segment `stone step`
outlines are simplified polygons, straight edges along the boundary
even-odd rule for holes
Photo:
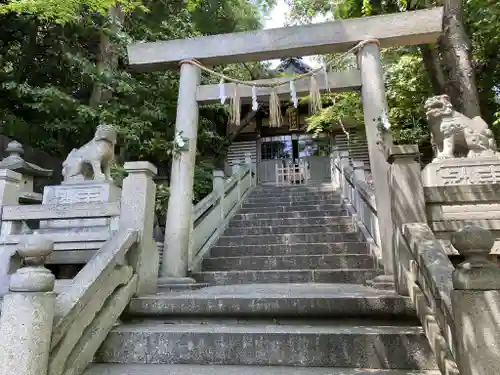
[[[267,270],[225,271],[212,271],[192,273],[192,277],[201,283],[207,283],[211,285],[221,285],[267,283],[346,283],[363,284],[368,280],[375,278],[381,272],[372,268],[370,269],[332,269],[310,270]]]
[[[257,235],[280,234],[284,234],[291,233],[295,234],[318,233],[325,231],[345,233],[349,233],[356,232],[356,225],[352,223],[347,225],[342,224],[332,225],[327,225],[323,224],[319,225],[287,225],[279,226],[281,225],[254,227],[229,227],[224,233],[225,236],[236,236]]]
[[[258,375],[365,375],[441,375],[440,371],[426,370],[415,370],[410,372],[406,370],[390,370],[358,369],[332,368],[317,367],[315,368],[304,368],[277,366],[248,366],[186,365],[139,364],[91,364],[83,375]]]
[[[338,367],[355,368],[430,369],[436,369],[429,343],[421,327],[403,326],[371,325],[365,319],[365,325],[332,325],[316,325],[312,326],[253,324],[246,325],[230,324],[167,324],[152,322],[120,325],[111,330],[95,357],[95,363],[127,363],[221,365],[254,365]],[[259,374],[259,368],[255,368],[255,373]]]
[[[360,255],[356,254],[350,255],[307,255],[266,256],[215,257],[204,258],[202,267],[203,271],[234,271],[257,270],[294,270],[317,269],[353,269],[357,268],[368,269],[376,267],[373,257],[369,255]]]
[[[296,218],[291,218],[259,219],[250,220],[232,219],[229,225],[229,228],[250,227],[277,226],[281,226],[316,225],[330,225],[328,226],[341,225],[350,226],[354,230],[356,229],[356,225],[354,224],[353,217],[349,216],[326,216],[322,217]]]
[[[203,283],[193,283],[189,284],[177,283],[165,283],[161,285],[158,285],[158,293],[164,293],[168,292],[177,291],[194,290],[204,288],[210,285]]]
[[[326,192],[309,192],[287,193],[270,193],[252,192],[247,198],[247,200],[251,200],[258,199],[258,201],[267,200],[295,201],[309,199],[339,200],[340,200],[340,196],[338,193]]]
[[[253,256],[305,255],[313,254],[317,255],[324,254],[369,254],[370,250],[368,244],[364,242],[348,242],[326,243],[311,243],[293,244],[275,244],[253,245],[238,245],[234,246],[228,245],[215,245],[210,251],[211,257],[220,257]]]
[[[286,213],[298,211],[311,211],[315,212],[322,211],[326,211],[341,212],[346,210],[341,204],[334,204],[324,203],[322,204],[314,204],[310,205],[304,204],[298,204],[291,206],[271,206],[253,207],[249,208],[243,207],[238,212],[242,214],[249,213],[275,213],[282,212]]]
[[[305,195],[299,196],[293,195],[276,195],[271,199],[275,202],[282,202],[286,203],[291,202],[297,202],[316,201],[318,200],[323,201],[336,200],[340,201],[341,197],[340,194],[334,193],[327,192],[323,193],[312,193]],[[262,203],[269,202],[270,198],[268,195],[256,194],[252,194],[244,201],[247,203]]]
[[[214,286],[195,291],[136,297],[132,299],[125,313],[127,318],[152,317],[150,318],[169,317],[215,317],[219,318],[252,317],[262,319],[268,317],[275,319],[279,317],[296,318],[314,317],[319,318],[356,318],[415,319],[416,315],[410,299],[399,295],[393,292],[384,292],[360,285],[340,284],[306,284],[265,284]]]
[[[301,205],[315,205],[330,204],[339,205],[343,202],[339,198],[335,199],[323,199],[321,198],[311,199],[308,197],[307,199],[285,200],[279,200],[275,198],[270,198],[257,202],[249,202],[248,200],[243,203],[242,208],[255,208],[272,206],[273,207],[295,207]]]
[[[256,193],[262,193],[281,192],[290,194],[304,192],[335,192],[331,183],[326,183],[322,184],[305,185],[285,186],[257,186],[254,191]]]
[[[351,242],[359,242],[361,239],[361,235],[357,233],[351,232],[344,233],[342,232],[328,232],[324,233],[289,233],[283,234],[261,235],[230,236],[222,235],[219,239],[217,245],[222,246],[260,245],[279,244],[320,243]]]
[[[274,219],[297,218],[307,218],[312,217],[316,218],[321,217],[333,217],[331,216],[343,217],[348,215],[348,211],[344,208],[341,208],[332,210],[304,211],[278,212],[275,211],[267,212],[260,212],[244,213],[240,212],[234,216],[234,220],[247,220],[249,221],[263,219]]]

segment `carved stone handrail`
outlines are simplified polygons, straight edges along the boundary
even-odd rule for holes
[[[125,163],[128,175],[123,182],[121,201],[100,204],[88,203],[52,205],[4,206],[1,215],[2,222],[0,236],[2,263],[12,263],[10,257],[15,256],[24,258],[24,265],[36,265],[36,272],[31,272],[32,266],[21,268],[10,278],[10,292],[5,297],[6,301],[26,298],[20,295],[26,291],[31,293],[54,290],[48,286],[43,290],[34,290],[30,283],[48,276],[55,277],[42,267],[46,257],[53,255],[59,246],[61,250],[85,248],[93,242],[102,243],[78,274],[61,290],[55,290],[58,295],[49,306],[49,300],[42,305],[34,300],[42,311],[30,315],[44,318],[50,329],[44,329],[44,337],[35,338],[34,334],[29,334],[32,339],[26,341],[27,349],[45,340],[49,343],[38,356],[36,360],[41,362],[37,368],[38,372],[24,371],[25,367],[13,365],[0,374],[5,375],[13,373],[24,375],[46,374],[53,375],[80,375],[92,360],[95,353],[128,304],[133,295],[155,293],[157,287],[158,253],[152,237],[154,221],[155,187],[153,180],[157,168],[146,162]],[[28,234],[23,233],[21,224],[27,220],[48,220],[98,218],[112,218],[106,227],[78,234],[72,230],[58,229],[42,233]],[[7,330],[12,329],[12,335],[20,335],[24,332],[38,332],[41,324],[20,316],[20,325],[11,324],[15,311],[7,309],[1,313]],[[0,179],[0,197],[3,203],[16,203],[20,180],[17,174],[10,176],[11,170],[3,175],[10,178]],[[9,266],[2,265],[2,272],[8,272]],[[29,280],[24,276],[28,270],[31,276]]]
[[[408,260],[406,279],[409,293],[430,344],[436,356],[438,365],[443,374],[458,374],[458,368],[455,362],[455,357],[452,333],[453,327],[453,315],[451,301],[451,294],[453,289],[452,278],[454,268],[441,242],[437,240],[434,234],[428,225],[423,223],[404,224],[402,230],[404,242],[399,244],[399,252],[405,254],[400,258]]]
[[[122,229],[109,240],[104,245],[84,267],[73,280],[72,286],[57,296],[55,307],[56,311],[52,336],[49,362],[48,375],[64,375],[69,368],[76,374],[81,373],[92,359],[96,351],[107,335],[112,327],[127,305],[130,299],[136,291],[138,278],[132,267],[122,264],[123,260],[138,238],[138,231]]]
[[[251,160],[248,156],[244,165],[236,165],[233,169],[233,174],[226,181],[218,171],[214,172],[214,190],[193,208],[193,226],[191,234],[190,259],[188,266],[188,271],[195,271],[200,266],[203,259],[226,228],[228,224],[256,183],[252,175],[252,169]]]
[[[411,256],[399,258],[409,260],[407,279],[409,293],[428,339],[436,357],[438,366],[443,374],[462,375],[493,375],[499,373],[497,368],[500,357],[500,268],[487,258],[495,242],[492,234],[488,231],[473,225],[465,225],[452,235],[451,243],[465,260],[455,268],[452,264],[444,247],[436,238],[430,227],[423,223],[403,224],[404,243],[399,243],[399,253],[407,252]]]
[[[364,170],[362,162],[349,162],[346,154],[342,153],[331,160],[332,180],[334,187],[340,190],[344,201],[348,209],[355,219],[360,230],[370,245],[372,253],[376,255],[379,262],[383,256],[380,248],[380,237],[375,196],[373,189],[365,180]]]

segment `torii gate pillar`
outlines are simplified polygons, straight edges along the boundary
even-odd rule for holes
[[[392,138],[389,131],[388,108],[382,70],[379,45],[374,42],[365,44],[358,52],[358,62],[361,75],[361,94],[371,170],[375,191],[377,215],[379,221],[380,243],[383,267],[386,275],[394,275],[392,232],[392,220],[388,178],[389,166],[385,158],[384,149],[392,145]]]
[[[170,193],[166,221],[163,260],[160,274],[162,278],[183,278],[187,276],[190,238],[190,232],[192,217],[193,186],[195,165],[199,109],[196,94],[201,77],[201,72],[200,68],[187,62],[181,62],[176,122],[175,129],[176,133],[187,139],[187,149],[180,151],[173,157],[172,162],[170,182]]]

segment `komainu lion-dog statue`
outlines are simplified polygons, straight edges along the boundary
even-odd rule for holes
[[[114,158],[114,150],[117,140],[117,131],[113,126],[104,124],[97,127],[94,138],[80,148],[71,151],[63,163],[63,169],[62,173],[65,183],[70,182],[79,182],[87,180],[112,181],[111,173],[111,168]]]
[[[424,106],[433,144],[435,145],[436,153],[433,162],[445,159],[461,157],[495,156],[497,148],[493,133],[486,122],[482,118],[478,116],[471,119],[461,113],[454,110],[448,95],[439,95],[427,99]]]

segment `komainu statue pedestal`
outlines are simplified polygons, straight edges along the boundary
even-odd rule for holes
[[[497,151],[497,147],[493,133],[486,122],[479,116],[470,118],[454,110],[448,95],[440,95],[428,98],[424,105],[432,142],[435,149],[434,160],[423,169],[423,183],[425,187],[438,186],[490,184],[500,183],[500,155]]]
[[[468,158],[469,157],[444,159],[430,163],[422,170],[422,177],[424,186],[429,187],[441,186],[462,185],[491,184],[495,184],[500,183],[500,157],[494,156],[480,156],[482,157]]]
[[[74,183],[62,185],[46,186],[44,189],[42,204],[61,205],[79,203],[105,203],[119,201],[121,198],[121,189],[116,186],[113,182],[107,181],[101,181],[90,180],[79,183]],[[110,231],[110,218],[89,218],[84,219],[54,220],[40,222],[40,230],[47,232],[51,230],[61,230],[82,233],[80,232],[97,231],[101,230],[106,231]]]
[[[121,189],[115,185],[110,175],[117,135],[116,130],[113,126],[102,124],[97,127],[93,139],[78,149],[73,149],[64,162],[62,172],[64,179],[62,185],[46,186],[44,190],[42,204],[46,204],[58,206],[80,203],[105,203],[119,201],[121,197]],[[59,230],[78,233],[99,231],[110,232],[111,218],[86,218],[82,219],[54,220],[40,222],[40,230],[45,233]]]

